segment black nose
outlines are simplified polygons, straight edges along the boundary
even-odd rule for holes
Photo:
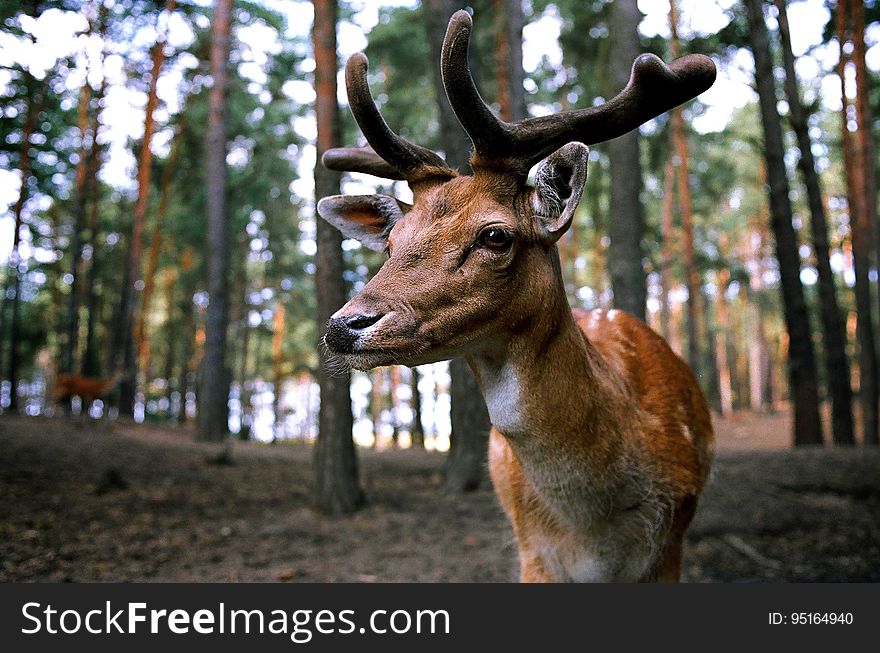
[[[349,353],[353,351],[355,343],[363,330],[377,323],[383,316],[382,314],[374,315],[357,314],[343,317],[330,319],[324,340],[331,351],[338,353]]]

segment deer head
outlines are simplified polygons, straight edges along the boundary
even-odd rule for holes
[[[496,118],[477,93],[466,59],[473,22],[465,10],[453,14],[443,44],[441,66],[444,85],[452,108],[473,143],[470,177],[450,168],[437,153],[411,143],[393,132],[382,118],[368,89],[366,56],[357,53],[346,64],[346,81],[350,107],[370,147],[331,149],[322,156],[324,165],[334,170],[363,172],[408,182],[415,196],[412,206],[386,195],[336,196],[322,199],[317,206],[320,216],[367,247],[388,254],[388,260],[362,291],[331,317],[325,337],[326,346],[359,370],[392,363],[418,365],[491,349],[517,333],[526,331],[565,301],[555,243],[570,227],[587,174],[588,145],[615,138],[701,93],[713,83],[716,69],[710,58],[690,54],[667,65],[653,55],[644,54],[634,62],[630,82],[620,94],[599,107],[506,123]],[[539,162],[533,187],[526,182],[530,168]]]

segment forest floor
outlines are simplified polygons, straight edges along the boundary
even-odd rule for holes
[[[516,578],[516,557],[512,534],[489,485],[465,496],[447,497],[440,492],[442,454],[420,451],[361,451],[361,471],[370,504],[350,518],[323,518],[309,509],[310,446],[234,443],[233,464],[216,464],[213,446],[193,443],[190,431],[77,419],[0,416],[0,581],[508,581]],[[880,581],[880,450],[788,450],[789,416],[743,415],[716,421],[719,451],[710,482],[687,537],[683,576],[688,581]]]

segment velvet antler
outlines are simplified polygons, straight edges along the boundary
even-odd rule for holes
[[[449,23],[442,50],[441,67],[444,86],[453,110],[474,144],[474,165],[513,168],[525,176],[531,166],[568,142],[579,141],[589,145],[612,139],[633,130],[649,120],[693,98],[711,86],[716,76],[715,66],[711,59],[702,55],[690,55],[677,59],[668,66],[652,54],[643,54],[635,60],[629,83],[617,96],[600,106],[508,123],[497,118],[481,98],[471,75],[467,58],[472,24],[471,16],[463,9],[453,15]]]
[[[471,76],[467,56],[473,24],[470,14],[461,9],[452,16],[443,43],[441,65],[444,86],[452,108],[474,145],[473,167],[491,167],[508,170],[524,177],[532,165],[569,142],[579,141],[589,145],[616,138],[638,127],[645,122],[695,97],[710,87],[715,80],[716,70],[713,61],[704,55],[686,55],[668,65],[652,54],[643,54],[635,60],[629,82],[619,94],[600,106],[508,123],[496,117],[482,99]],[[406,179],[412,185],[427,179],[455,177],[457,173],[435,152],[412,143],[392,131],[382,117],[370,92],[367,79],[367,57],[358,52],[346,64],[346,82],[350,107],[371,148],[335,148],[327,151],[322,159],[325,166],[333,170],[363,172],[393,179]]]

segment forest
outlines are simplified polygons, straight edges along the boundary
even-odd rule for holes
[[[711,409],[717,455],[699,512],[685,540],[683,579],[694,581],[771,580],[880,581],[880,240],[877,139],[880,134],[880,3],[873,0],[387,0],[28,0],[0,5],[0,483],[7,500],[0,509],[0,580],[141,580],[494,581],[515,579],[516,555],[509,526],[491,490],[486,460],[491,420],[477,382],[463,358],[417,366],[391,365],[361,371],[343,366],[322,341],[329,319],[376,275],[388,257],[342,234],[317,215],[316,201],[329,196],[384,193],[412,203],[414,183],[321,165],[327,150],[367,144],[346,95],[346,60],[359,51],[368,55],[368,88],[390,129],[467,172],[471,145],[447,99],[440,68],[449,16],[466,6],[475,23],[468,58],[479,95],[507,123],[601,106],[627,86],[635,59],[644,52],[669,62],[686,55],[707,55],[718,71],[711,88],[621,137],[591,143],[584,195],[556,249],[570,307],[626,311],[651,327],[688,364]]]

